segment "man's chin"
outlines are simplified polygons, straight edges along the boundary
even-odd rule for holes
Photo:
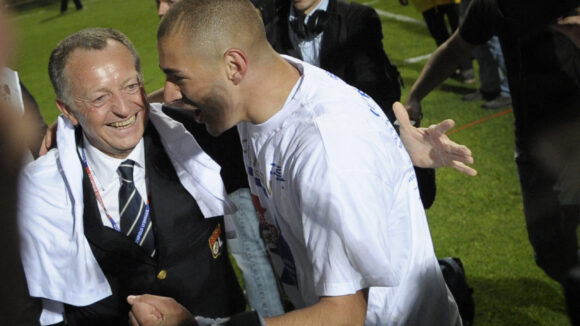
[[[216,137],[217,137],[224,133],[225,130],[219,128],[215,128],[210,126],[206,123],[204,123],[207,131],[211,136]]]

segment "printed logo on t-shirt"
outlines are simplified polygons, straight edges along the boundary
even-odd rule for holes
[[[247,167],[247,172],[250,177],[253,181],[257,188],[261,189],[263,193],[266,197],[270,197],[271,193],[262,183],[259,170],[252,167]]]
[[[325,70],[326,73],[333,79],[337,80],[340,78],[334,74],[330,72]]]
[[[355,87],[353,87],[357,92],[365,101],[369,110],[373,115],[377,117],[381,117],[381,115],[377,110],[378,106],[373,104],[371,97],[363,91]]]
[[[268,194],[271,195],[272,193],[272,187],[273,181],[276,181],[281,183],[281,188],[285,190],[285,187],[283,183],[286,181],[282,176],[282,167],[276,164],[276,163],[272,163],[270,164],[271,168],[270,173],[271,177],[269,181],[268,189]]]

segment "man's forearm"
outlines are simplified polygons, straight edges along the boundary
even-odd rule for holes
[[[466,42],[459,34],[457,29],[454,34],[434,52],[430,59],[426,63],[420,75],[414,84],[409,93],[407,98],[407,102],[415,101],[420,102],[425,96],[449,77],[455,70],[463,59],[471,55],[474,46]]]
[[[312,325],[321,326],[330,325],[334,326],[345,325],[363,325],[366,317],[366,297],[363,290],[351,295],[336,297],[324,297],[317,303],[311,306],[274,317],[265,319],[267,326],[307,326]]]

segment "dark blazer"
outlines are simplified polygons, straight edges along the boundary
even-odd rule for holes
[[[389,60],[383,48],[382,40],[383,38],[381,21],[373,8],[354,2],[347,2],[340,0],[330,0],[327,10],[327,21],[324,25],[321,45],[320,62],[320,67],[335,74],[349,84],[363,91],[369,95],[379,104],[390,120],[394,122],[394,115],[392,109],[392,104],[400,99],[400,75],[397,69]],[[276,51],[282,54],[287,54],[297,58],[302,59],[299,49],[294,49],[289,36],[289,20],[291,1],[280,0],[277,6],[277,20],[267,32],[268,40]]]
[[[195,201],[181,185],[174,169],[160,142],[157,132],[149,121],[144,137],[146,165],[148,180],[152,220],[157,250],[157,259],[151,258],[142,248],[120,233],[102,224],[96,200],[86,173],[83,180],[85,210],[84,217],[85,235],[97,260],[112,288],[113,295],[86,307],[65,306],[68,325],[127,325],[129,306],[126,302],[126,295],[147,293],[173,297],[195,315],[214,317],[229,316],[245,310],[246,303],[229,260],[222,217],[205,219]],[[221,241],[221,252],[216,256],[211,247],[217,241]]]
[[[373,8],[354,2],[346,2],[342,0],[329,0],[327,11],[327,20],[324,24],[320,56],[320,67],[336,75],[349,84],[361,90],[369,95],[377,102],[391,122],[396,121],[392,108],[393,103],[400,100],[401,92],[401,78],[396,66],[392,65],[383,47],[382,41],[383,37],[381,21]],[[276,7],[276,18],[267,31],[267,37],[273,48],[278,52],[302,59],[299,49],[294,48],[289,35],[289,20],[291,1],[285,0],[278,0]],[[424,208],[429,208],[433,203],[436,193],[435,170],[415,167],[421,197]]]

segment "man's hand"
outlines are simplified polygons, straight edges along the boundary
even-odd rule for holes
[[[457,144],[449,139],[445,133],[455,125],[454,121],[449,119],[442,122],[436,125],[432,125],[427,128],[416,128],[411,125],[407,111],[403,105],[399,102],[395,102],[393,108],[396,118],[400,125],[400,136],[415,166],[426,168],[435,168],[445,166],[449,166],[461,172],[474,177],[478,172],[465,164],[473,164],[473,158],[470,150],[466,146]]]
[[[423,116],[422,113],[422,108],[420,102],[409,98],[406,103],[405,106],[407,111],[408,117],[410,120],[411,125],[418,127],[419,126]]]
[[[40,146],[39,152],[39,156],[43,156],[44,155],[51,149],[55,147],[56,147],[56,138],[57,122],[55,121],[54,123],[49,126],[48,127],[45,134]]]
[[[187,309],[177,302],[172,298],[150,295],[147,294],[138,296],[127,296],[127,302],[132,306],[129,315],[129,321],[132,326],[147,326],[151,325],[168,326],[197,326],[197,322]]]
[[[557,23],[551,26],[556,30],[562,33],[568,37],[576,46],[576,47],[580,48],[580,7],[578,7],[568,16],[558,19]]]

